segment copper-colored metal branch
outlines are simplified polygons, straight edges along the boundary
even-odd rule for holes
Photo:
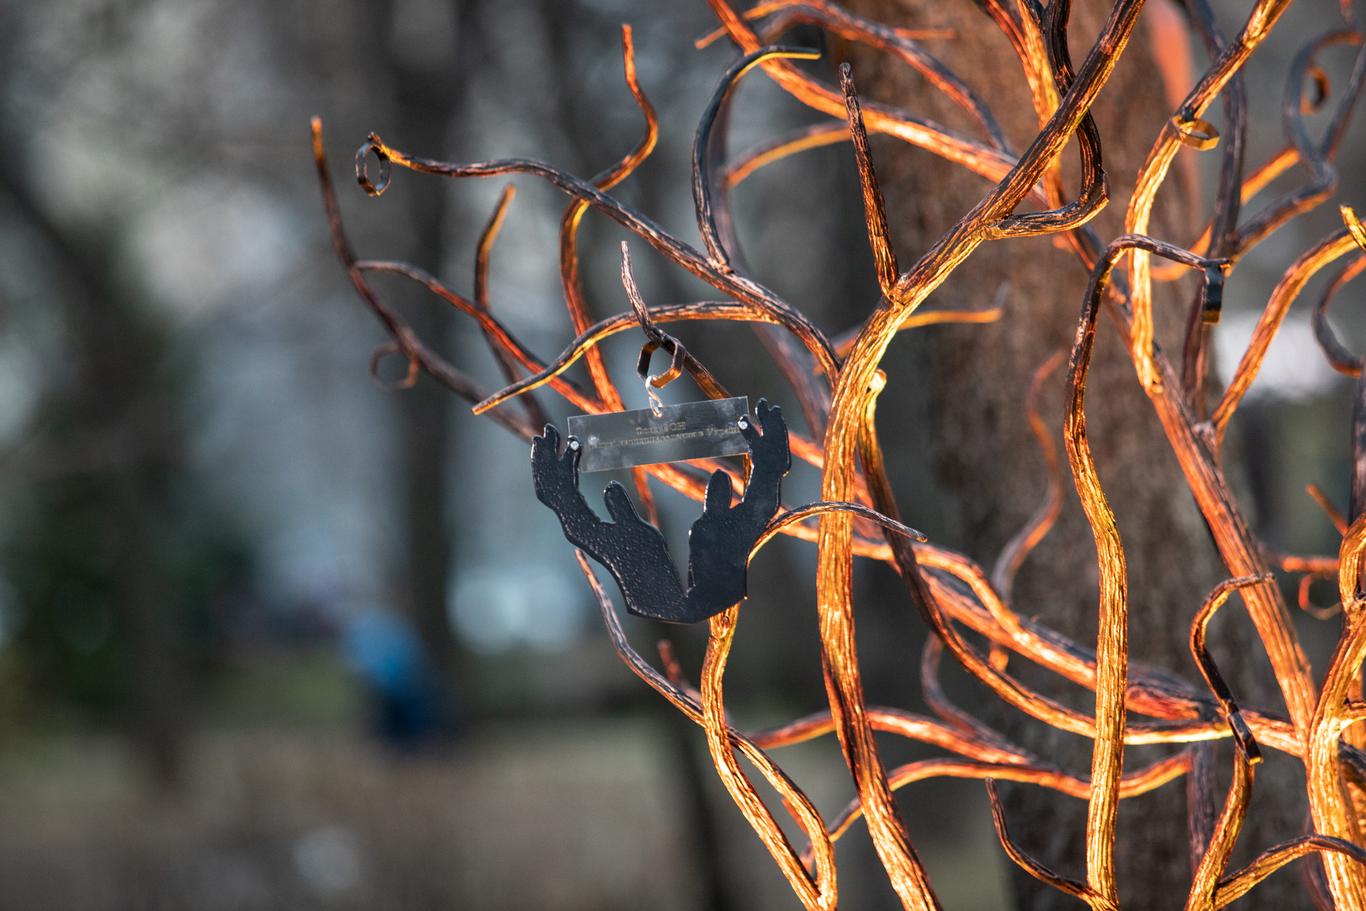
[[[886,133],[960,164],[990,180],[998,180],[1009,171],[1014,162],[1012,156],[943,127],[878,104],[867,104],[864,109],[866,124],[871,131]],[[786,61],[776,60],[763,64],[767,74],[797,100],[832,117],[843,118],[843,100],[839,92],[806,75]],[[753,29],[727,0],[708,0],[709,5],[732,40],[747,54],[758,49],[764,44]]]
[[[1010,835],[1006,824],[1004,808],[1000,801],[994,779],[986,778],[985,783],[992,810],[993,822],[999,839],[1009,858],[1033,877],[1056,889],[1081,900],[1097,911],[1117,911],[1117,905],[1084,883],[1061,876],[1032,857],[1015,843]]]
[[[739,766],[725,720],[722,679],[738,617],[738,609],[732,608],[711,618],[709,639],[701,679],[703,722],[709,750],[724,785],[749,820],[804,906],[811,911],[833,911],[837,903],[833,857],[828,855],[817,859],[818,878],[812,878],[800,856],[771,815],[755,789]],[[830,845],[822,838],[812,836],[814,844]]]
[[[1322,835],[1308,835],[1286,841],[1267,849],[1245,867],[1221,880],[1215,896],[1214,908],[1222,908],[1242,897],[1258,883],[1283,866],[1301,857],[1318,852],[1341,855],[1345,859],[1350,859],[1366,865],[1366,850],[1350,842]]]
[[[960,107],[980,125],[991,147],[1007,151],[1008,144],[996,119],[991,111],[966,82],[939,60],[924,51],[917,42],[917,37],[911,30],[895,28],[855,15],[834,4],[820,0],[778,0],[765,6],[767,15],[774,15],[765,29],[765,35],[779,34],[795,25],[804,24],[816,26],[847,41],[859,43],[899,59],[925,78],[927,82]],[[750,18],[751,9],[744,18]]]
[[[752,741],[729,726],[725,731],[731,748],[737,750],[763,774],[768,783],[778,792],[783,806],[809,839],[815,851],[816,881],[802,869],[794,885],[807,908],[834,908],[836,899],[833,848],[821,816],[801,789]],[[576,551],[576,558],[595,596],[609,637],[620,658],[637,676],[696,724],[706,727],[703,707],[689,695],[681,691],[651,665],[631,646],[609,597],[583,555]],[[776,843],[786,840],[780,829],[766,835]],[[776,824],[766,810],[758,817],[776,830]]]
[[[1366,549],[1366,513],[1353,520],[1339,550],[1339,593],[1343,606],[1344,627],[1321,688],[1311,725],[1307,732],[1305,762],[1310,811],[1316,833],[1355,842],[1360,838],[1358,823],[1345,790],[1341,766],[1340,737],[1353,720],[1348,711],[1348,701],[1366,653],[1366,620],[1361,591],[1363,553]],[[1362,880],[1361,871],[1338,855],[1324,855],[1324,865],[1335,900],[1340,906],[1360,909],[1366,898],[1357,887]]]
[[[1065,448],[1074,483],[1095,542],[1099,580],[1099,615],[1096,656],[1097,672],[1095,712],[1096,734],[1091,763],[1092,790],[1088,808],[1086,857],[1088,887],[1112,905],[1119,902],[1113,855],[1118,802],[1118,782],[1122,773],[1128,664],[1127,566],[1117,524],[1097,472],[1086,429],[1085,394],[1103,285],[1122,247],[1113,243],[1093,271],[1069,362],[1069,400],[1064,419]]]
[[[772,139],[761,142],[726,162],[719,177],[727,188],[734,188],[765,167],[801,152],[849,141],[851,137],[846,123],[829,122],[813,124],[790,131]]]
[[[1244,163],[1247,134],[1247,104],[1245,80],[1240,70],[1229,81],[1223,100],[1226,127],[1223,136],[1219,179],[1215,195],[1215,204],[1207,238],[1209,252],[1215,258],[1229,258],[1235,254],[1238,222],[1241,211]],[[1218,322],[1221,314],[1222,297],[1205,294],[1210,285],[1207,281],[1190,307],[1182,353],[1182,393],[1197,413],[1203,415],[1206,410],[1204,383],[1208,368],[1208,352],[1212,325]],[[1193,0],[1186,7],[1211,57],[1217,58],[1227,49],[1227,41],[1216,23],[1214,14],[1207,0]]]
[[[606,214],[678,265],[714,287],[773,314],[777,322],[792,330],[830,377],[838,374],[838,367],[828,340],[808,319],[767,289],[746,278],[717,270],[703,254],[669,234],[653,222],[585,181],[538,161],[523,159],[506,159],[465,164],[458,164],[409,155],[388,145],[375,133],[357,152],[360,159],[372,153],[380,159],[415,171],[453,178],[484,177],[515,173],[525,173],[540,177],[570,196],[584,201]],[[371,190],[382,192],[384,184],[371,184]]]
[[[1165,126],[1141,170],[1126,213],[1125,230],[1131,234],[1145,234],[1148,230],[1151,211],[1156,195],[1179,148],[1208,125],[1200,119],[1209,106],[1266,36],[1289,4],[1289,0],[1258,0],[1237,38],[1225,48],[1213,65],[1203,76]],[[1129,281],[1133,322],[1131,348],[1142,386],[1152,395],[1161,380],[1153,360],[1153,332],[1149,254],[1140,249],[1130,258]],[[1217,140],[1216,132],[1205,136]]]
[[[1187,911],[1213,911],[1219,879],[1223,875],[1245,819],[1256,767],[1262,758],[1256,742],[1206,646],[1208,623],[1232,593],[1242,587],[1261,582],[1271,581],[1269,577],[1228,580],[1220,584],[1207,598],[1191,624],[1189,643],[1191,652],[1206,682],[1219,701],[1223,717],[1233,733],[1236,748],[1233,778],[1221,813],[1196,870],[1186,905]]]
[[[1020,567],[1039,543],[1044,539],[1055,524],[1061,512],[1062,502],[1061,474],[1058,454],[1050,431],[1039,413],[1039,400],[1044,382],[1063,363],[1064,352],[1058,350],[1034,371],[1025,401],[1027,418],[1044,462],[1047,485],[1044,501],[1021,530],[1012,537],[1003,548],[992,571],[991,582],[1002,601],[1009,601],[1014,578]]]
[[[1348,521],[1317,484],[1306,484],[1306,491],[1330,520],[1339,534],[1344,536],[1347,532]],[[1336,560],[1334,560],[1334,573],[1336,573]]]
[[[334,248],[358,294],[389,332],[398,351],[409,360],[411,377],[413,363],[460,397],[474,403],[487,397],[487,393],[473,380],[426,347],[407,323],[375,293],[367,281],[346,235],[326,159],[321,118],[313,117],[311,123],[313,153],[326,215]],[[526,440],[530,440],[539,429],[526,420],[500,411],[492,414],[493,419]]]
[[[493,246],[499,234],[509,207],[516,194],[516,186],[510,183],[502,190],[492,213],[481,234],[476,247],[474,278],[474,305],[486,315],[490,311],[489,266]],[[515,382],[520,376],[518,357],[505,347],[504,341],[497,338],[493,330],[481,324],[481,329],[508,383]],[[547,421],[546,414],[534,396],[528,396],[523,399],[522,403],[533,426],[543,426]]]
[[[1240,192],[1240,203],[1245,204],[1300,161],[1299,152],[1292,146],[1286,146],[1242,181]],[[1151,276],[1154,281],[1169,282],[1186,275],[1185,269],[1178,264],[1167,263],[1151,265]],[[1208,252],[1213,226],[1212,220],[1204,229],[1201,235],[1189,248],[1192,252],[1203,255]],[[1235,236],[1232,259],[1236,259],[1251,248]]]
[[[888,776],[894,791],[917,782],[940,777],[983,780],[989,783],[994,779],[1011,781],[1045,787],[1064,795],[1085,800],[1090,794],[1090,783],[1084,778],[1068,774],[1054,767],[1034,762],[1012,762],[1006,763],[948,758],[936,758],[908,763],[892,770]],[[1189,756],[1184,752],[1162,759],[1134,771],[1124,777],[1121,783],[1121,797],[1126,799],[1147,793],[1176,779],[1187,772],[1190,764]],[[855,799],[849,803],[831,825],[830,837],[837,842],[862,815],[861,804]]]
[[[1296,56],[1289,69],[1282,108],[1282,117],[1288,141],[1310,173],[1310,181],[1271,202],[1239,228],[1235,248],[1231,255],[1240,256],[1292,219],[1315,208],[1331,196],[1338,183],[1337,171],[1333,163],[1345,133],[1348,120],[1366,84],[1366,46],[1360,33],[1347,30],[1334,30],[1311,40]],[[1306,109],[1303,100],[1303,88],[1307,81],[1322,74],[1314,61],[1316,56],[1325,48],[1341,44],[1362,45],[1345,88],[1339,97],[1321,141],[1312,140],[1305,122]],[[1322,87],[1326,90],[1326,76]]]
[[[908,41],[941,39],[950,39],[956,36],[956,32],[951,28],[929,26],[921,28],[897,27],[884,26],[878,23],[870,23],[881,29],[885,29],[899,37]],[[745,20],[755,21],[803,4],[803,0],[762,0],[742,13]],[[694,46],[700,50],[710,46],[718,40],[726,36],[725,27],[719,27],[694,41]],[[848,12],[837,10],[849,16]]]
[[[354,265],[360,273],[377,272],[398,275],[420,284],[460,312],[474,319],[493,350],[501,358],[506,357],[512,371],[519,368],[531,371],[541,371],[541,361],[525,348],[515,336],[485,307],[480,306],[461,295],[420,267],[403,262],[380,260],[357,260]],[[597,406],[591,396],[572,381],[556,378],[551,387],[579,407],[590,408]],[[544,426],[543,420],[536,426]]]
[[[864,126],[860,105],[852,77],[852,69],[847,62],[840,66],[840,84],[845,100],[848,125],[852,140],[863,199],[869,242],[873,255],[878,281],[884,295],[889,294],[899,275],[896,255],[890,239],[883,196],[879,186],[871,155],[867,132]]]
[[[509,183],[502,190],[494,209],[479,238],[476,249],[476,257],[474,279],[474,300],[477,307],[486,312],[490,310],[489,277],[489,264],[493,246],[500,232],[510,206],[516,195],[516,184]]]
[[[938,672],[944,647],[941,639],[936,636],[927,636],[922,651],[920,670],[923,700],[934,714],[960,730],[967,732],[984,742],[1010,747],[1018,752],[1019,748],[1010,743],[998,732],[985,723],[952,703],[940,684]]]
[[[1255,740],[1230,691],[1207,649],[1206,640],[1209,623],[1231,594],[1240,589],[1254,584],[1273,582],[1273,577],[1266,576],[1227,580],[1216,587],[1207,598],[1191,624],[1189,646],[1198,667],[1207,684],[1218,700],[1221,712],[1233,733],[1236,748],[1252,763],[1260,761],[1261,756]]]
[[[928,308],[920,310],[908,317],[900,326],[898,331],[902,332],[927,326],[954,324],[982,325],[998,321],[1004,313],[1003,299],[1005,294],[998,294],[997,300],[990,306],[978,309],[948,309]],[[843,357],[847,355],[863,326],[862,323],[832,338],[838,356]],[[1003,285],[1002,292],[1007,289]]]
[[[736,83],[750,70],[768,60],[785,59],[815,60],[820,58],[820,52],[801,48],[761,47],[748,52],[732,64],[721,78],[699,122],[693,145],[692,168],[692,185],[697,221],[710,265],[720,273],[727,274],[736,272],[730,254],[724,247],[711,204],[711,165],[717,154],[711,142],[712,132],[719,113]]]
[[[1298,258],[1290,267],[1272,292],[1263,313],[1224,393],[1212,414],[1215,448],[1221,443],[1233,414],[1259,371],[1271,341],[1300,291],[1318,271],[1357,247],[1350,231],[1344,228],[1324,239]]]
[[[1316,339],[1328,362],[1337,372],[1355,378],[1361,375],[1366,358],[1353,354],[1340,342],[1327,319],[1327,312],[1336,297],[1346,285],[1366,270],[1366,255],[1355,254],[1346,266],[1338,272],[1324,292],[1313,312],[1312,323]]]
[[[1083,226],[1108,203],[1108,186],[1102,163],[1099,131],[1089,111],[1083,114],[1075,128],[1081,160],[1082,190],[1076,201],[1042,212],[1006,215],[990,227],[987,236],[991,239],[1032,236],[1044,233],[1067,231]],[[1060,94],[1067,92],[1075,78],[1066,41],[1066,28],[1070,10],[1070,0],[1056,0],[1048,6],[1044,28],[1049,62],[1054,73],[1057,89]]]

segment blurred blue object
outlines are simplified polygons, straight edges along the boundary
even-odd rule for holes
[[[389,609],[370,607],[357,611],[343,622],[342,647],[348,665],[361,681],[374,705],[374,725],[377,735],[389,745],[402,748],[415,746],[449,731],[440,683],[416,632],[406,618]]]

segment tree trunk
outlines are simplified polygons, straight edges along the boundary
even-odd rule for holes
[[[1032,372],[1052,354],[1071,346],[1087,276],[1072,253],[1039,238],[985,244],[934,296],[938,307],[985,307],[1005,288],[1005,316],[994,325],[935,328],[898,343],[892,354],[914,351],[929,401],[932,468],[958,546],[987,567],[1043,500],[1046,475],[1022,408]],[[1119,522],[1129,567],[1131,655],[1198,680],[1187,646],[1188,623],[1205,594],[1226,575],[1138,382],[1124,343],[1109,327],[1101,327],[1088,390],[1088,418],[1097,464]],[[992,21],[971,4],[942,4],[919,0],[849,0],[852,11],[894,26],[948,26],[956,36],[927,46],[968,81],[996,114],[1017,154],[1038,131],[1020,64]],[[1150,51],[1147,19],[1095,108],[1113,201],[1093,224],[1104,240],[1117,236],[1135,175],[1171,109]],[[1117,868],[1125,909],[1172,908],[1182,904],[1191,878],[1184,785],[1175,783],[1121,805]],[[1094,544],[1067,476],[1062,520],[1024,566],[1013,588],[1012,606],[1087,645],[1095,642],[1097,593]],[[874,153],[887,199],[892,234],[905,268],[989,189],[982,179],[924,152],[875,136]],[[1085,803],[1038,788],[1018,785],[1002,789],[1012,832],[1028,852],[1062,874],[1083,879]],[[962,112],[915,74],[884,57],[849,48],[860,92],[977,136],[981,134]],[[1299,769],[1276,758],[1257,781],[1256,805],[1241,839],[1242,853],[1300,833],[1304,814],[1297,788],[1283,780]],[[1281,707],[1265,660],[1233,662],[1227,655],[1261,654],[1246,616],[1238,612],[1214,629],[1215,653],[1240,699]],[[992,699],[1000,708],[991,719],[1013,739],[1082,776],[1089,774],[1090,742],[1046,727]],[[1182,244],[1192,243],[1206,214],[1190,209],[1175,173],[1156,210],[1152,234]],[[1193,286],[1188,280],[1157,289],[1155,307],[1165,350],[1177,350]],[[1301,907],[1307,903],[1300,878],[1282,875],[1269,880],[1247,899],[1250,907]],[[1077,901],[1043,886],[1010,864],[1019,908],[1072,909]],[[1077,4],[1070,27],[1075,60],[1089,48],[1110,5],[1094,1]],[[1058,686],[1014,657],[1011,671],[1086,712],[1094,701],[1071,686]],[[1049,380],[1040,406],[1060,452],[1064,370]],[[1217,803],[1222,801],[1232,759],[1226,742],[1213,749]],[[1128,749],[1129,768],[1159,756],[1153,746]],[[1075,152],[1063,164],[1070,193],[1077,187]],[[923,504],[905,503],[903,509],[913,525]]]
[[[60,270],[66,293],[56,294],[70,340],[71,362],[69,387],[50,397],[38,434],[54,455],[65,456],[84,450],[104,450],[105,459],[82,463],[37,485],[43,503],[37,528],[54,531],[53,543],[67,535],[86,535],[80,556],[65,564],[59,555],[72,549],[25,541],[58,568],[54,583],[30,607],[45,612],[72,611],[82,599],[61,588],[67,575],[89,585],[96,601],[105,599],[123,646],[121,668],[127,689],[126,725],[152,783],[164,791],[179,784],[185,741],[186,676],[178,630],[177,602],[163,551],[174,521],[174,487],[179,441],[168,392],[159,386],[156,335],[139,309],[139,288],[120,276],[119,244],[111,232],[64,223],[32,189],[36,185],[21,155],[0,178],[0,192]]]
[[[450,499],[450,469],[453,452],[453,404],[448,391],[425,375],[418,376],[414,387],[399,394],[399,497],[403,545],[399,564],[400,598],[444,686],[462,690],[461,650],[451,627],[448,610],[456,538]],[[444,36],[446,24],[452,29],[448,48],[428,34],[418,47],[412,44],[414,27],[398,18],[407,11],[401,4],[382,2],[371,7],[374,52],[390,82],[394,134],[407,146],[435,156],[449,155],[448,139],[466,99],[466,83],[451,76],[459,67],[472,68],[479,54],[475,17],[480,4],[452,3],[445,22],[436,7],[426,12],[444,25],[432,32]],[[405,193],[409,242],[402,258],[442,276],[453,241],[452,214],[445,183],[437,182]],[[452,323],[449,312],[420,287],[395,285],[395,299],[405,302],[409,325],[434,351],[449,354]]]

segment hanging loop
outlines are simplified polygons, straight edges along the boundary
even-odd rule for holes
[[[641,348],[637,362],[637,373],[644,383],[651,411],[657,418],[662,415],[662,400],[657,391],[675,380],[682,374],[687,358],[687,351],[678,340],[661,332],[658,337],[651,337]],[[664,372],[657,374],[650,373],[650,364],[654,351],[661,348],[671,353],[670,365]]]

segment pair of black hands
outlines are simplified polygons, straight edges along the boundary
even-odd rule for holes
[[[557,514],[567,539],[607,569],[618,584],[630,613],[669,622],[694,623],[727,609],[746,597],[747,560],[755,542],[778,510],[782,481],[791,465],[787,428],[780,409],[760,398],[755,413],[763,435],[748,414],[739,420],[739,428],[750,449],[751,468],[742,499],[734,507],[731,477],[719,469],[709,479],[702,515],[693,523],[689,538],[688,587],[682,587],[662,534],[640,517],[622,485],[612,481],[604,491],[604,502],[613,522],[604,522],[594,512],[578,488],[578,465],[583,447],[571,436],[561,454],[559,431],[551,424],[532,443],[532,468],[537,498]]]

